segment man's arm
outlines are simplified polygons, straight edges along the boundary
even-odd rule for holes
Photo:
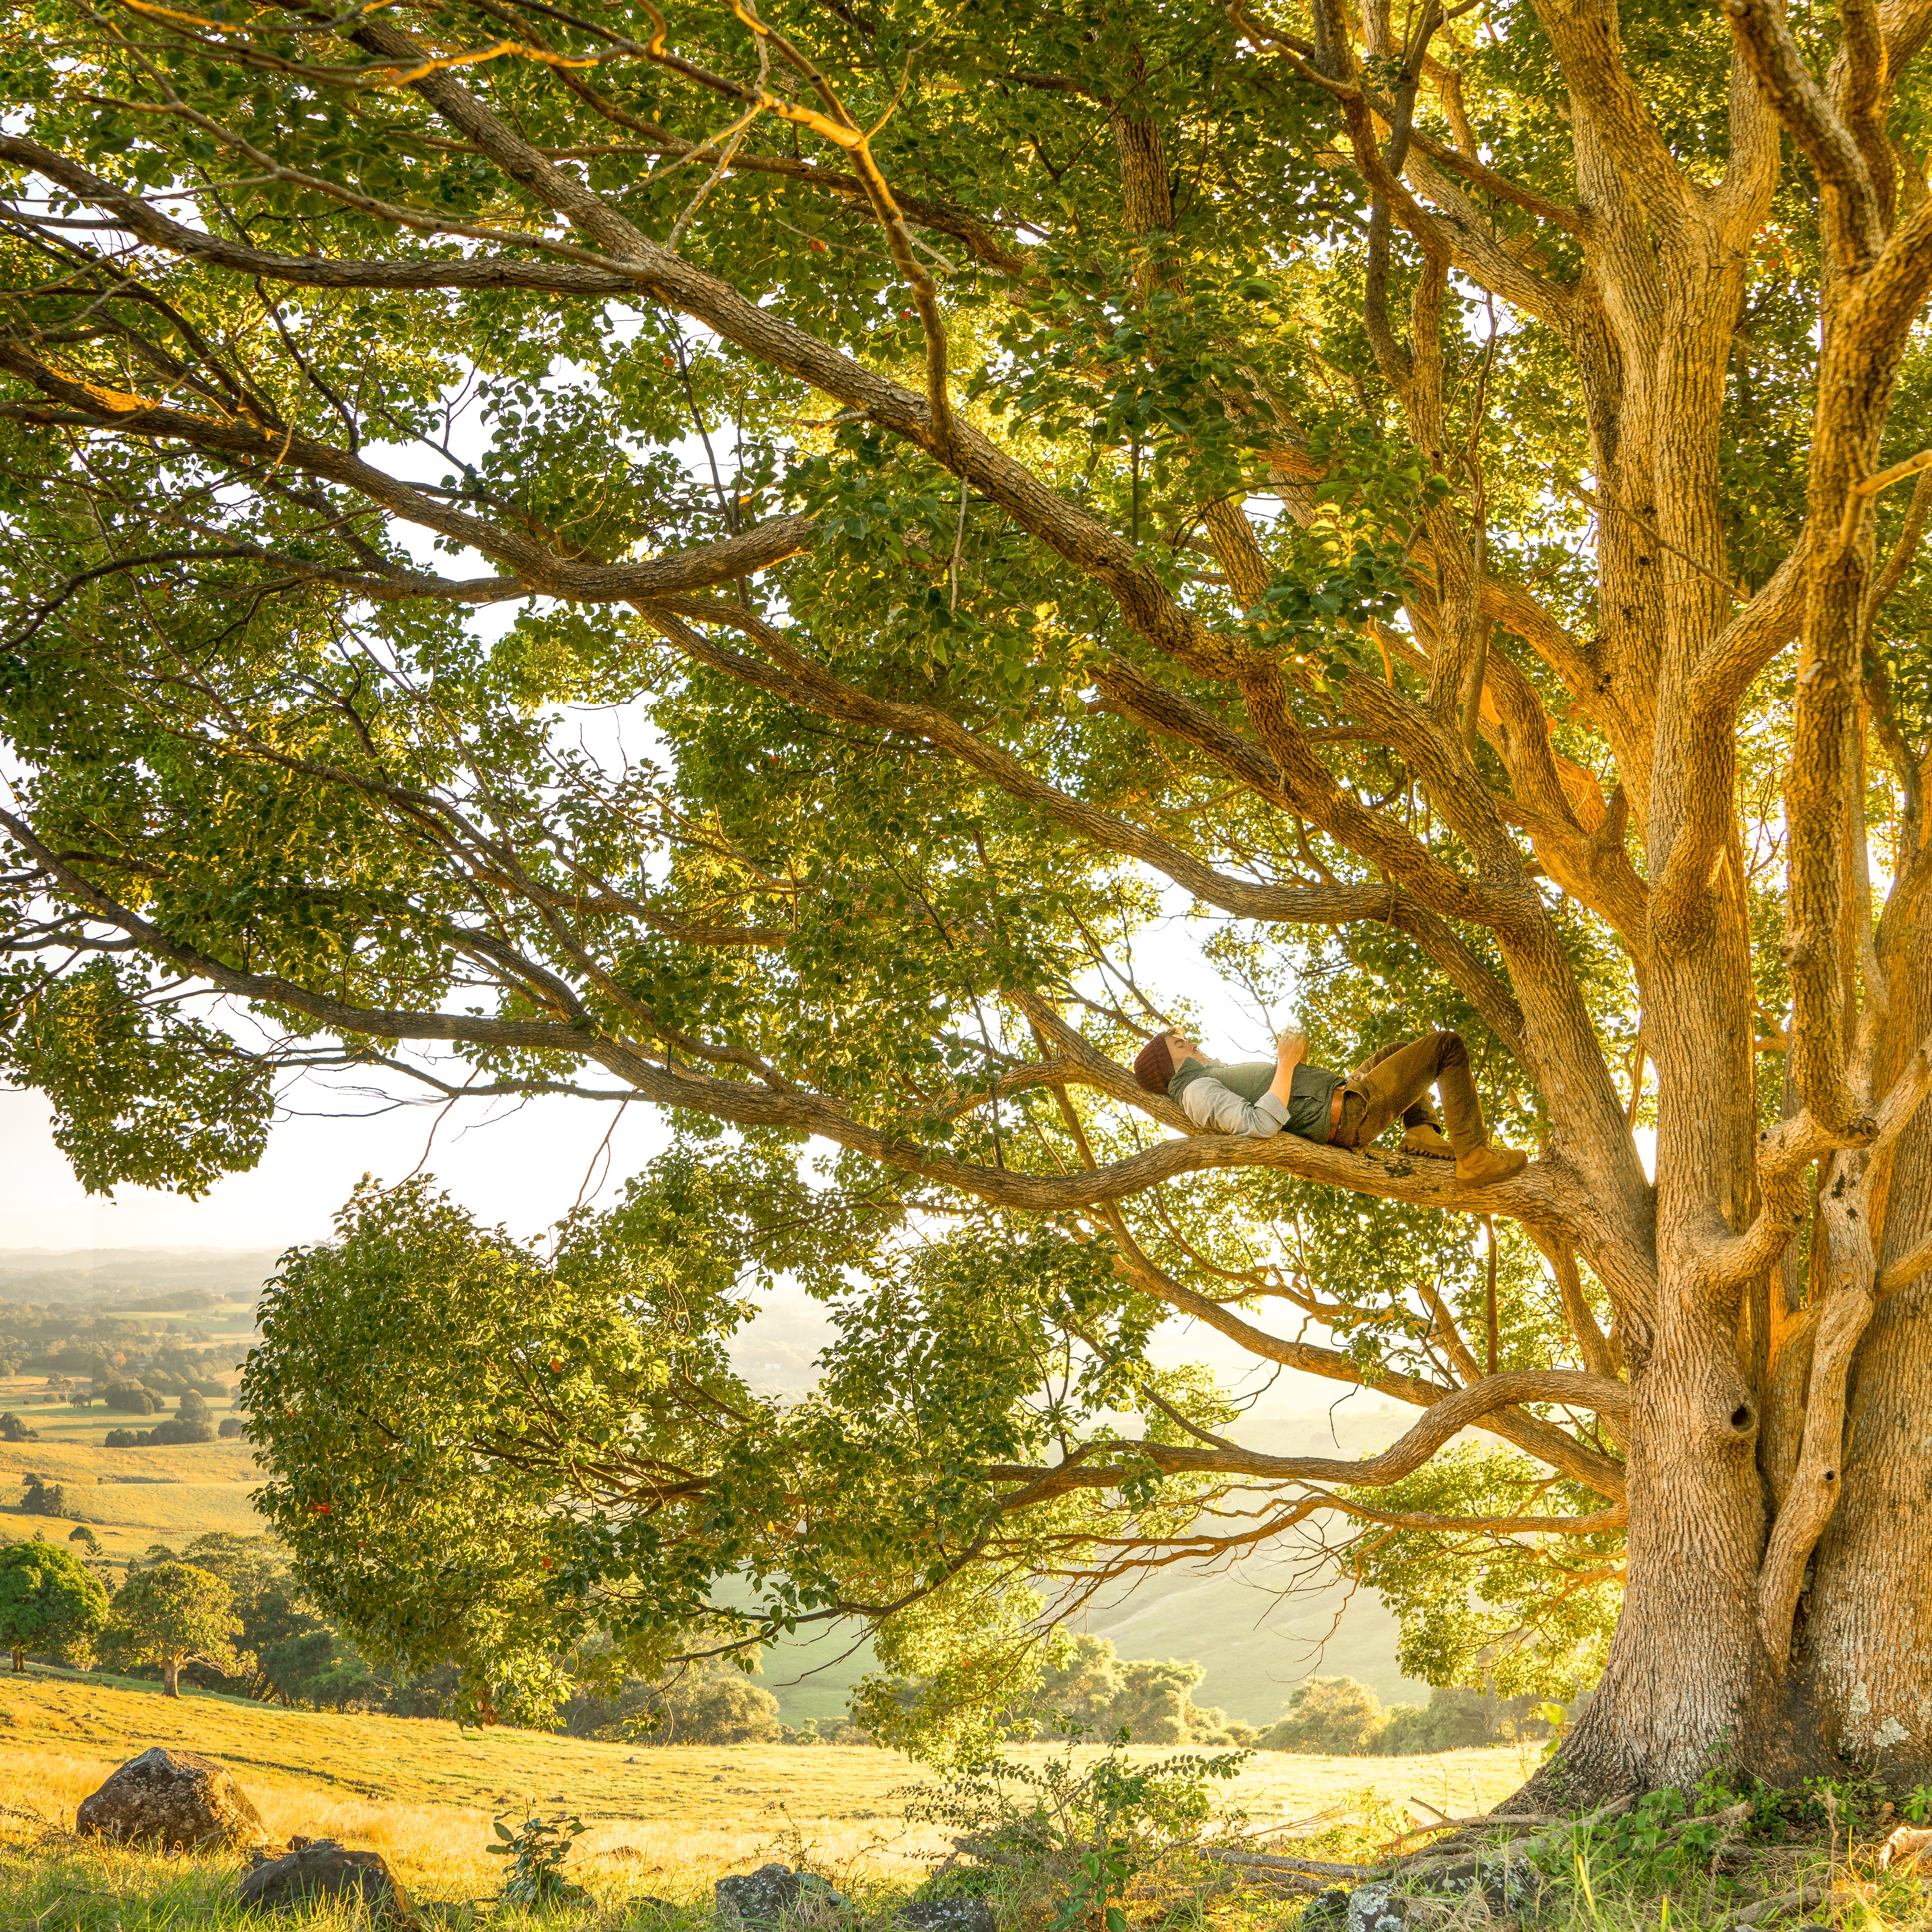
[[[1292,1094],[1292,1082],[1294,1070],[1306,1059],[1309,1043],[1306,1034],[1298,1029],[1288,1029],[1279,1035],[1277,1044],[1277,1071],[1267,1097],[1279,1099],[1285,1110]]]
[[[1277,1134],[1286,1124],[1286,1102],[1272,1088],[1254,1103],[1245,1100],[1218,1079],[1204,1075],[1192,1081],[1182,1090],[1179,1104],[1190,1120],[1202,1130],[1268,1137]],[[1286,1090],[1286,1078],[1279,1077],[1275,1084]]]
[[[1270,1138],[1286,1125],[1293,1072],[1306,1058],[1308,1045],[1305,1033],[1285,1032],[1278,1040],[1276,1073],[1268,1090],[1256,1102],[1248,1102],[1220,1081],[1208,1075],[1196,1078],[1182,1090],[1180,1105],[1191,1121],[1205,1130]]]

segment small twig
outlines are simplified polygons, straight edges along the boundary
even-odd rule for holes
[[[1867,499],[1897,482],[1932,468],[1932,449],[1927,449],[1853,484],[1849,493],[1838,535],[1840,545],[1849,545],[1856,535],[1858,521]]]
[[[1824,1882],[1813,1881],[1766,1899],[1747,1909],[1730,1915],[1735,1924],[1755,1925],[1788,1910],[1802,1910],[1822,1901],[1830,1889]]]

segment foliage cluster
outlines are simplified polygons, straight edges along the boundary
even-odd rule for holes
[[[498,1897],[503,1905],[548,1910],[585,1902],[582,1888],[565,1877],[562,1870],[575,1840],[587,1828],[575,1815],[550,1818],[532,1813],[512,1828],[503,1815],[494,1820],[496,1841],[486,1848],[490,1853],[510,1859]]]
[[[1234,1778],[1244,1759],[1240,1753],[1134,1760],[1119,1741],[1084,1762],[1073,1756],[1071,1735],[1063,1748],[1034,1762],[994,1757],[956,1769],[938,1784],[912,1787],[908,1794],[907,1818],[943,1828],[980,1889],[1000,1888],[1023,1912],[1042,1912],[1053,1932],[1126,1932],[1130,1906],[1140,1916],[1197,1888],[1204,1873],[1199,1850],[1216,1808],[1214,1783]]]
[[[123,1429],[109,1430],[104,1442],[106,1448],[128,1447],[174,1446],[205,1443],[217,1440],[217,1430],[205,1398],[192,1388],[181,1396],[177,1415],[148,1430],[135,1431]]]
[[[565,1702],[560,1714],[562,1728],[574,1736],[617,1739],[654,1745],[725,1744],[779,1742],[784,1735],[777,1698],[750,1679],[759,1661],[755,1648],[729,1657],[698,1656],[673,1666],[656,1682],[630,1678],[610,1696],[581,1689]]]
[[[95,1643],[106,1622],[109,1601],[105,1588],[87,1565],[70,1550],[35,1540],[0,1546],[0,1646],[11,1653],[14,1668],[19,1672],[28,1652],[76,1664],[92,1660]]]
[[[1397,1703],[1384,1710],[1374,1690],[1350,1678],[1314,1678],[1296,1688],[1280,1718],[1261,1731],[1255,1742],[1262,1748],[1322,1754],[1405,1756],[1470,1748],[1548,1734],[1551,1709],[1530,1695],[1506,1700],[1492,1692],[1452,1684],[1435,1686],[1425,1706]]]
[[[16,1507],[21,1514],[76,1520],[81,1514],[68,1494],[66,1486],[37,1472],[29,1472],[23,1473],[23,1494]]]
[[[0,1302],[0,1374],[47,1376],[47,1393],[137,1414],[154,1412],[162,1402],[193,1390],[213,1398],[228,1394],[226,1374],[236,1363],[232,1343],[215,1340],[199,1326],[156,1325],[132,1307],[78,1309],[71,1304]],[[140,1407],[138,1394],[146,1390],[152,1406]],[[177,1302],[188,1298],[164,1296],[159,1299]]]
[[[1106,1738],[1120,1736],[1136,1744],[1253,1745],[1258,1741],[1256,1730],[1215,1707],[1197,1706],[1190,1694],[1205,1673],[1200,1664],[1183,1660],[1122,1660],[1114,1641],[1085,1633],[1060,1634],[1048,1653],[1049,1659],[1030,1702],[1041,1735],[1061,1733],[1071,1726]]]

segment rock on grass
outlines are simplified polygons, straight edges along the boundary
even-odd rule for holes
[[[370,1919],[408,1920],[412,1911],[408,1894],[379,1852],[346,1849],[334,1839],[302,1841],[285,1855],[262,1861],[243,1876],[237,1894],[238,1904],[250,1910],[267,1911],[292,1910],[325,1900],[358,1900]]]
[[[78,1832],[173,1852],[242,1846],[263,1841],[268,1835],[264,1823],[246,1794],[222,1766],[194,1754],[157,1747],[123,1764],[77,1808]]]

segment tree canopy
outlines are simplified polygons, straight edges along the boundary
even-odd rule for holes
[[[0,1546],[0,1646],[11,1652],[14,1671],[22,1670],[27,1652],[80,1664],[92,1661],[94,1640],[106,1620],[108,1594],[100,1580],[75,1552],[35,1539]]]
[[[881,1625],[881,1714],[916,1681],[928,1736],[1006,1706],[1042,1608],[1156,1562],[1220,1560],[1352,1521],[1344,1562],[1395,1595],[1416,1666],[1522,1691],[1607,1676],[1552,1774],[1569,1796],[1690,1777],[1726,1738],[1795,1766],[1816,1707],[1826,1745],[1926,1760],[1906,1606],[1932,1549],[1902,1534],[1932,1202],[1922,1103],[1932,1082],[1925,586],[1926,0],[1822,10],[1544,0],[1519,8],[1179,4],[1154,13],[887,0],[789,9],[422,0],[370,14],[27,0],[0,32],[10,90],[0,391],[8,1070],[45,1092],[80,1178],[199,1190],[260,1157],[281,1081],[309,1075],[459,1108],[535,1095],[666,1109],[676,1141],[621,1201],[526,1249],[420,1186],[364,1192],[281,1278],[247,1390],[274,1514],[319,1601],[387,1662],[459,1660],[475,1708],[554,1702],[561,1656],[598,1634],[626,1671],[845,1614]],[[1463,1035],[1495,1124],[1538,1157],[1500,1186],[1387,1150],[1201,1132],[1127,1070],[1150,1035],[1198,1024],[1206,974],[1301,1024],[1337,1070],[1425,1025]],[[1371,1460],[1274,1456],[1243,1440],[1239,1396],[1149,1352],[1176,1313],[1279,1365],[1414,1403],[1417,1426]],[[730,1336],[781,1279],[826,1300],[840,1336],[811,1401],[762,1402],[730,1371]],[[1857,1608],[1878,1550],[1898,1629]]]
[[[137,1662],[157,1665],[162,1670],[164,1695],[178,1697],[178,1674],[184,1664],[199,1662],[226,1673],[235,1672],[244,1664],[232,1641],[242,1630],[242,1622],[233,1614],[233,1593],[226,1582],[198,1564],[169,1560],[132,1572],[113,1598],[107,1639],[117,1654]]]

